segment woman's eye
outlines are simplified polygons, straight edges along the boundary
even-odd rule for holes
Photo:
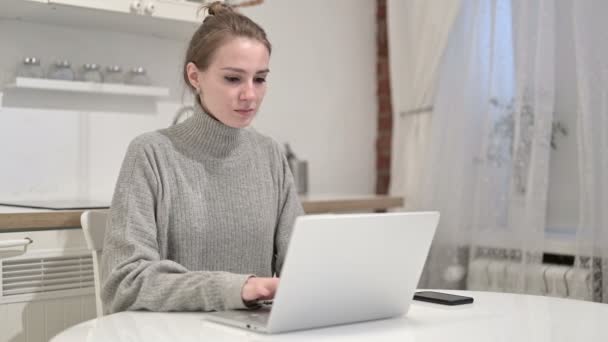
[[[258,83],[262,83],[266,82],[266,79],[261,77],[257,78],[255,78],[255,82]]]
[[[235,83],[239,81],[239,78],[237,77],[226,76],[225,78],[228,82],[233,83]]]

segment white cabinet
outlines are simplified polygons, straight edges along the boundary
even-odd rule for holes
[[[201,3],[182,0],[106,0],[102,1],[82,0],[47,0],[49,4],[63,5],[70,6],[123,13],[130,13],[158,18],[189,22],[200,23],[202,20],[202,14],[199,10]]]
[[[203,11],[199,11],[201,4],[199,3],[185,1],[163,0],[149,0],[147,1],[143,0],[143,10],[144,14],[163,19],[177,20],[191,22],[198,24],[202,23],[204,16]]]
[[[86,0],[36,0],[47,2],[52,5],[61,5],[122,13],[131,13],[137,15],[151,16],[151,17],[181,21],[199,23],[202,21],[202,13],[199,15],[201,3],[182,0],[106,0],[102,1]]]
[[[199,10],[202,3],[182,0],[21,0],[0,0],[0,19],[11,19],[74,27],[97,28],[105,30],[151,35],[166,38],[182,40],[188,40],[204,18],[203,12]]]
[[[47,0],[49,4],[54,5],[61,5],[85,8],[108,11],[112,11],[121,13],[138,12],[141,7],[141,0],[105,0],[101,1],[89,0]]]

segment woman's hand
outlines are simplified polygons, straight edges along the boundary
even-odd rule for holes
[[[247,281],[243,287],[241,292],[241,296],[244,302],[249,302],[259,300],[266,300],[273,299],[279,284],[279,278],[275,277],[271,278],[251,277]]]

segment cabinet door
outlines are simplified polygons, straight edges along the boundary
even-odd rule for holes
[[[199,11],[203,3],[191,2],[193,1],[159,0],[144,0],[142,5],[144,14],[154,17],[179,21],[198,23],[202,23],[204,16],[202,9]]]
[[[137,12],[140,10],[142,2],[141,0],[105,0],[101,1],[91,0],[47,0],[51,4],[64,5],[78,7],[110,11],[117,12],[127,13],[132,12]]]

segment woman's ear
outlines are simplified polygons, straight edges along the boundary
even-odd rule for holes
[[[193,62],[189,62],[186,66],[186,74],[187,74],[190,85],[195,89],[197,93],[200,91],[200,80],[199,75],[200,73],[198,68]]]

